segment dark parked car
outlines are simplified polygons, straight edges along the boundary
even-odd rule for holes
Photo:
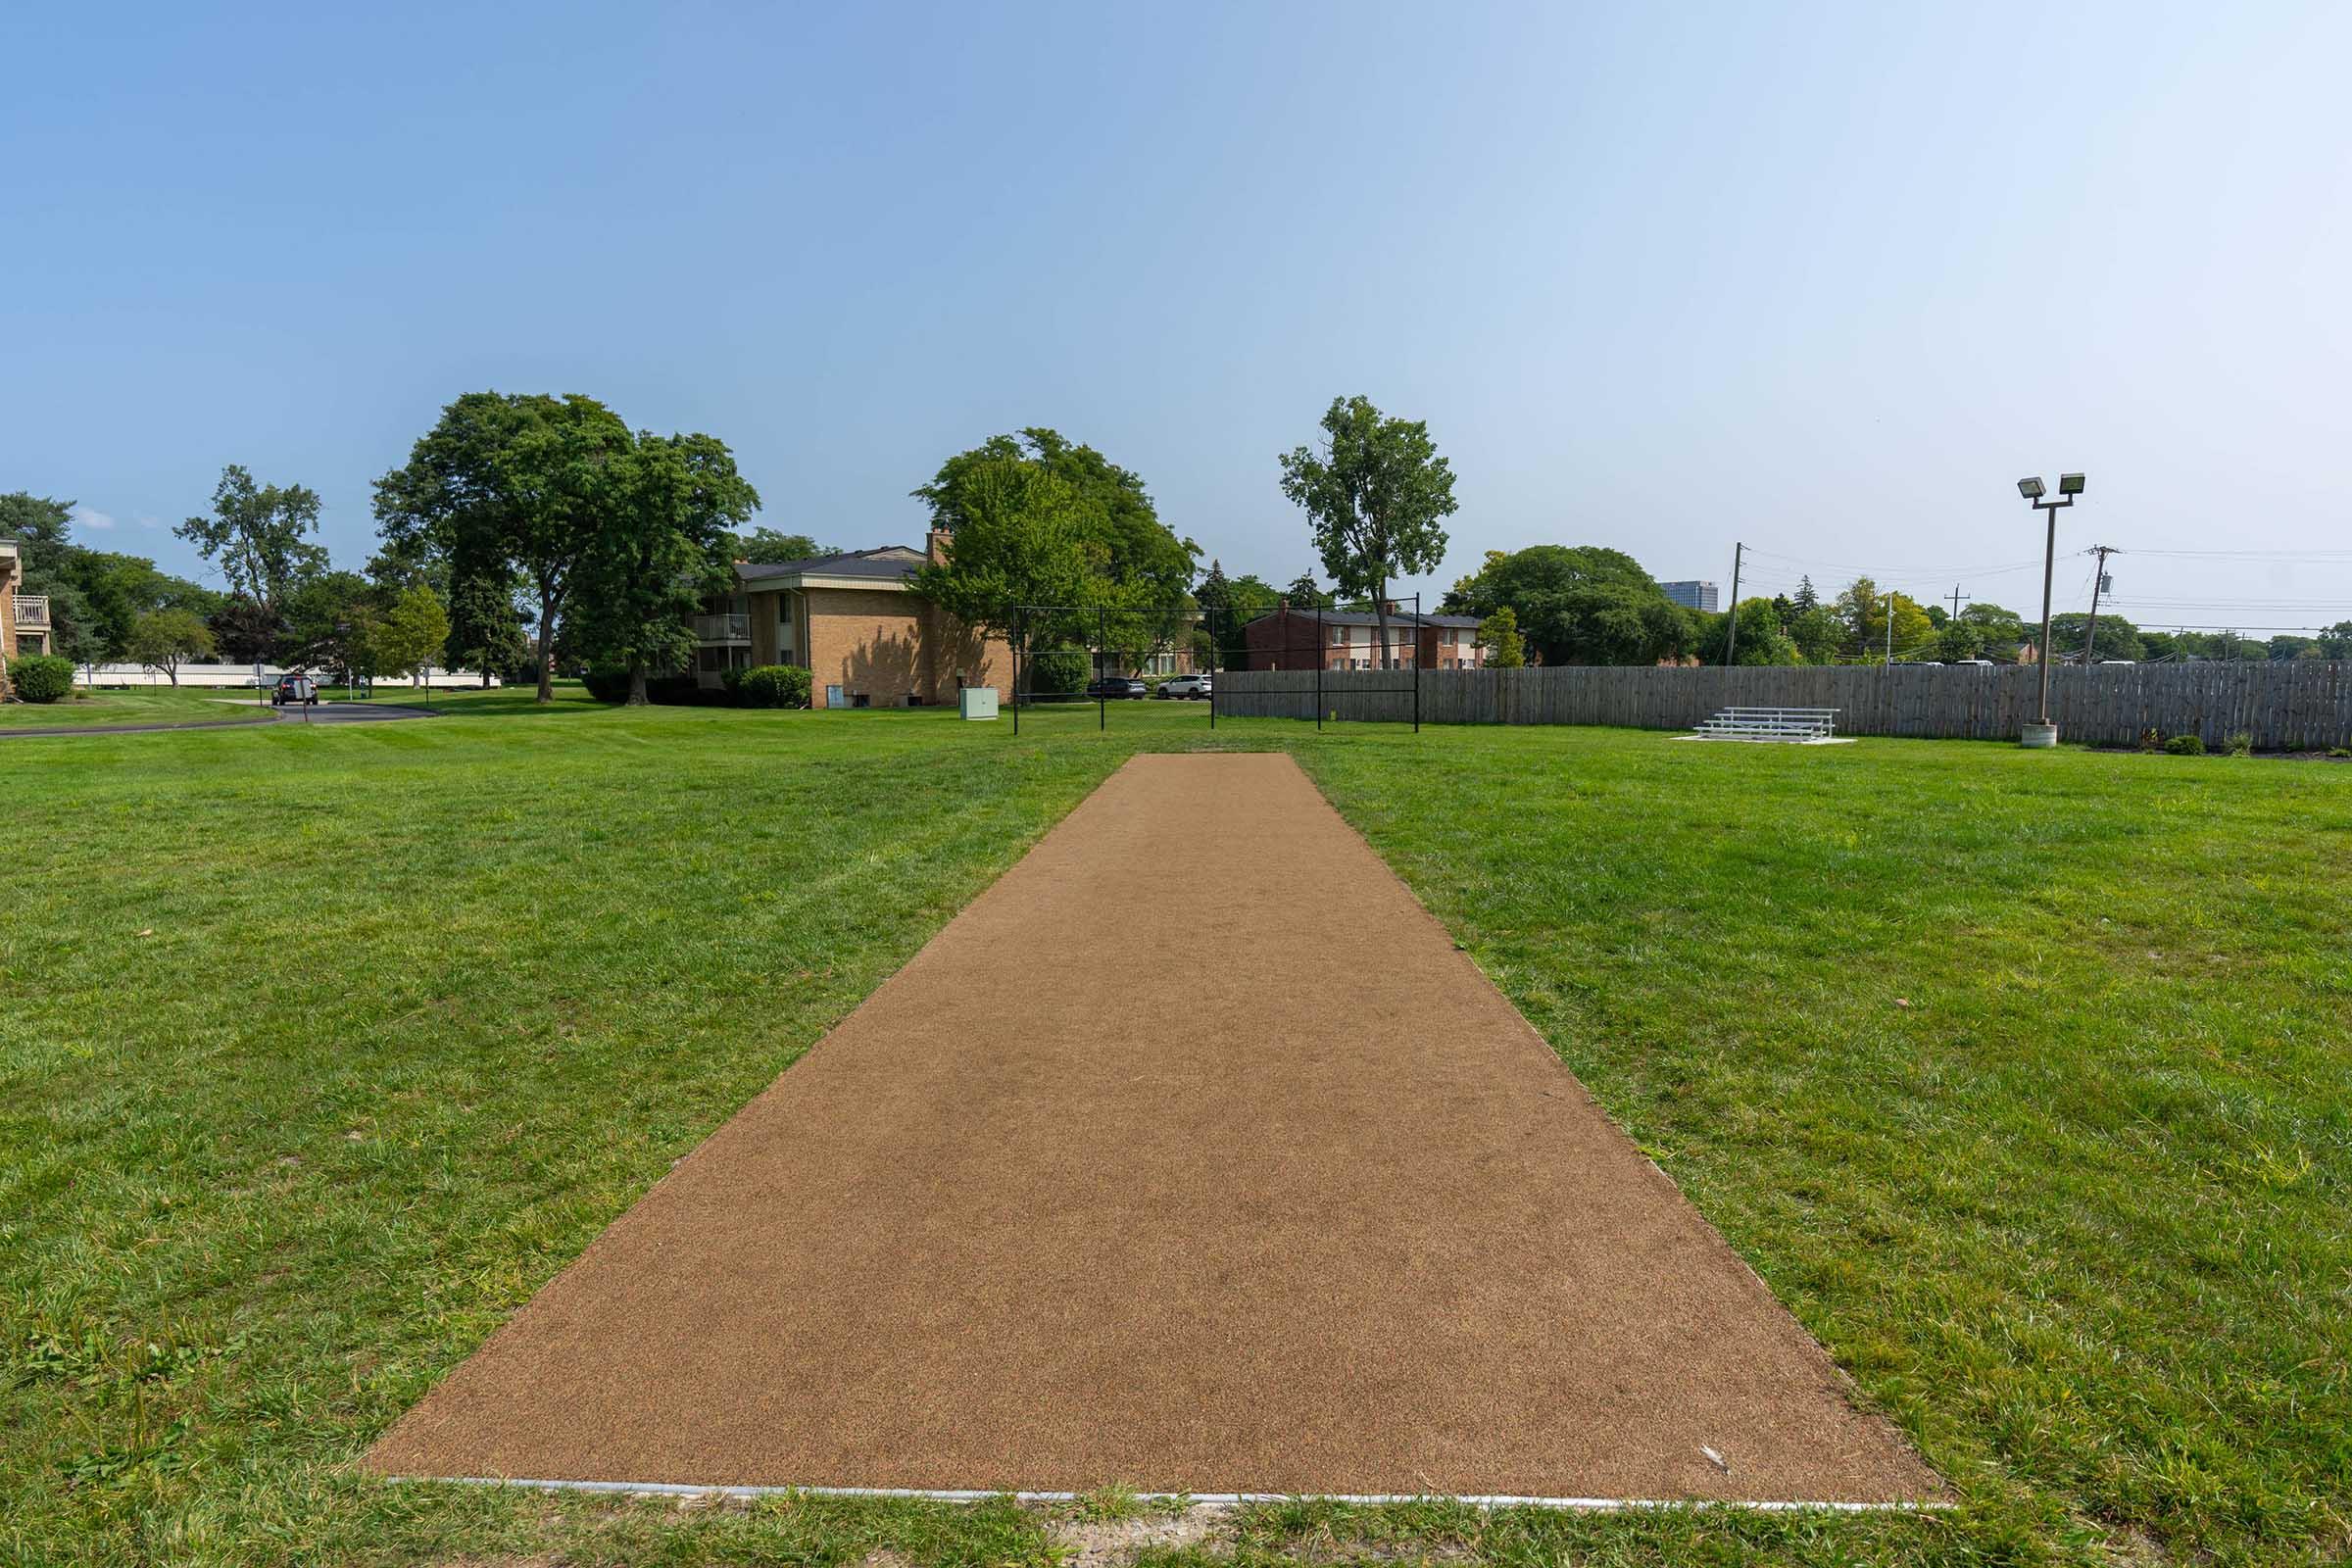
[[[273,689],[272,700],[274,706],[285,706],[291,704],[314,706],[318,702],[318,688],[314,680],[307,675],[287,674],[279,677]]]
[[[1105,699],[1114,700],[1147,698],[1149,692],[1145,682],[1139,679],[1123,677],[1102,677],[1090,683],[1085,694],[1089,700]]]

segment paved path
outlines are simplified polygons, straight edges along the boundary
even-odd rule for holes
[[[438,716],[426,708],[395,705],[349,703],[322,703],[310,710],[307,719],[299,710],[271,709],[267,719],[249,717],[198,720],[53,726],[18,729],[0,727],[0,739],[109,735],[253,726],[260,723],[340,723],[370,722]]]
[[[376,1445],[368,1462],[388,1474],[667,1483],[971,1489],[1493,1494],[1883,1501],[1938,1497],[1938,1484],[1886,1422],[1852,1407],[1830,1361],[1285,756],[1197,755],[1135,758],[812,1051],[680,1164]]]

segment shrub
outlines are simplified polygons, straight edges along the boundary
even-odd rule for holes
[[[2162,737],[2157,729],[2150,727],[2142,730],[2138,740],[2138,749],[2144,753],[2153,753],[2159,750],[2162,745]]]
[[[2201,737],[2191,734],[2172,736],[2164,742],[2164,750],[2167,754],[2177,756],[2203,756],[2206,749]]]
[[[1054,697],[1075,695],[1087,686],[1090,657],[1084,650],[1064,650],[1039,651],[1028,656],[1024,662],[1022,672],[1027,694],[1038,697]]]
[[[63,656],[39,655],[24,657],[10,662],[7,667],[9,685],[15,696],[29,704],[53,704],[70,695],[73,690],[74,663]]]
[[[2352,759],[2352,748],[2342,747],[2329,748],[2327,754],[2329,759]]]
[[[2253,746],[2251,732],[2239,731],[2229,736],[2226,743],[2228,755],[2234,757],[2248,757],[2252,755]]]
[[[806,667],[776,664],[729,672],[729,684],[745,707],[804,709],[809,705],[812,687],[812,672]]]
[[[629,688],[629,672],[626,666],[614,664],[592,664],[583,673],[583,682],[590,696],[600,702],[613,704],[625,703]]]

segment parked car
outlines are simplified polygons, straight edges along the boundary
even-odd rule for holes
[[[1953,667],[1978,667],[1988,668],[1993,667],[1993,663],[1990,660],[1979,659],[1952,661]]]
[[[1154,696],[1161,699],[1205,699],[1211,695],[1211,677],[1206,674],[1180,674],[1163,681]]]
[[[288,674],[279,677],[272,691],[272,706],[295,704],[313,707],[319,701],[316,682],[308,675]]]
[[[1149,695],[1149,689],[1141,679],[1126,677],[1102,677],[1090,683],[1085,694],[1088,700],[1106,699],[1110,700],[1143,699]]]

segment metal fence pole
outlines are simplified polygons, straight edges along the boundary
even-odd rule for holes
[[[1013,614],[1013,638],[1011,651],[1012,672],[1012,731],[1017,738],[1019,733],[1020,713],[1021,653],[1025,632],[1025,619],[1022,610],[1016,606]]]
[[[1415,622],[1413,640],[1415,655],[1413,669],[1413,731],[1417,736],[1420,726],[1421,701],[1422,638],[1424,631],[1422,612],[1422,596],[1418,591],[1415,596]]]
[[[1099,669],[1095,680],[1099,696],[1099,731],[1106,730],[1107,694],[1102,674]],[[1103,644],[1107,642],[1106,612],[1099,609],[1098,642],[1096,656],[1090,662],[1098,662]]]
[[[1316,718],[1319,733],[1323,729],[1325,706],[1323,673],[1327,657],[1327,635],[1325,631],[1322,607],[1317,606],[1317,642],[1314,654],[1316,677],[1315,697]]]

